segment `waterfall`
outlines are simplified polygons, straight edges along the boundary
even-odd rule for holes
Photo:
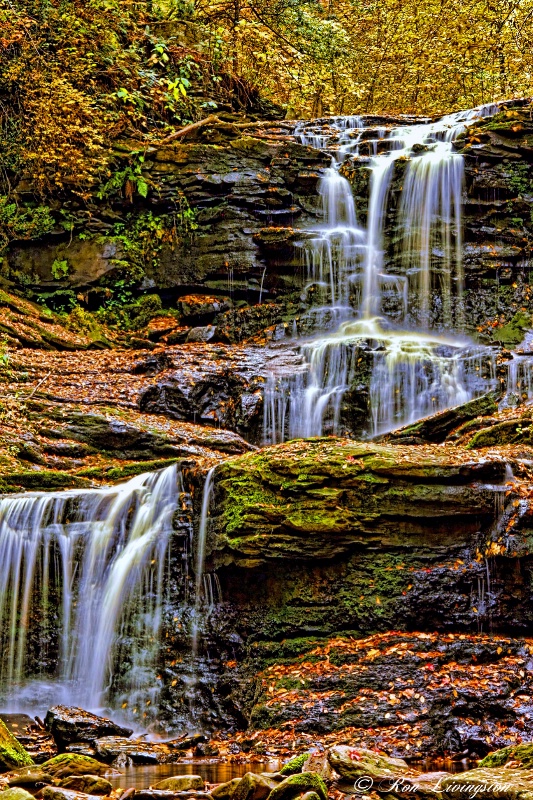
[[[157,677],[165,587],[169,564],[169,539],[182,479],[175,464],[162,471],[140,475],[120,485],[88,490],[72,490],[49,493],[36,492],[0,498],[0,679],[8,694],[3,700],[19,710],[26,705],[33,710],[54,702],[72,703],[96,710],[112,700],[137,706],[155,706],[159,689]],[[38,668],[43,660],[55,665],[55,670]],[[46,676],[53,678],[53,684],[46,686]]]
[[[301,124],[296,131],[302,142],[332,152],[332,165],[323,172],[318,189],[322,205],[322,224],[313,228],[302,245],[309,283],[304,291],[318,306],[309,310],[306,325],[317,332],[299,346],[306,366],[292,375],[272,375],[265,383],[265,442],[274,443],[289,438],[342,433],[343,398],[356,377],[361,350],[371,354],[367,436],[376,435],[469,400],[497,387],[495,355],[490,348],[476,345],[461,334],[463,327],[462,211],[463,157],[454,150],[454,142],[472,121],[497,113],[495,104],[442,117],[439,121],[369,129],[362,118],[331,119],[326,126]],[[363,159],[371,174],[366,227],[358,225],[352,187],[339,170],[348,157],[359,159],[362,141],[373,154]],[[386,272],[384,235],[388,217],[393,215],[399,235],[396,258],[403,275]],[[400,168],[404,170],[399,209],[390,209],[388,201],[394,177]],[[387,305],[392,300],[397,311],[387,317]]]

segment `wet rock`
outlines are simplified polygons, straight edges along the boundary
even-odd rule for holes
[[[155,784],[153,788],[158,789],[175,791],[175,792],[191,790],[203,790],[205,786],[205,781],[200,775],[191,775],[187,774],[185,775],[179,775],[170,777]]]
[[[152,376],[172,367],[173,361],[165,352],[161,353],[154,353],[144,357],[134,362],[132,369],[133,374],[147,375]]]
[[[0,800],[34,800],[34,796],[23,788],[15,787],[0,792]]]
[[[81,742],[74,742],[65,748],[66,752],[71,753],[75,753],[93,758],[96,756],[96,751],[94,747],[87,743]]]
[[[215,800],[232,800],[238,785],[242,778],[235,778],[223,783],[211,790],[211,794]]]
[[[178,311],[185,322],[192,324],[214,319],[213,318],[218,314],[228,311],[231,306],[231,301],[227,298],[202,295],[188,295],[180,298],[177,304]]]
[[[478,398],[451,409],[444,411],[413,424],[409,425],[383,437],[387,441],[396,441],[408,443],[419,443],[430,442],[439,443],[444,441],[452,431],[465,423],[478,417],[485,417],[497,412],[498,408],[497,402],[498,398],[495,394],[491,393]]]
[[[248,772],[241,779],[232,796],[232,800],[266,800],[270,795],[277,783],[253,772]]]
[[[86,793],[58,787],[47,786],[43,789],[41,794],[42,800],[89,800],[94,797],[99,797],[96,795],[90,795]]]
[[[312,792],[317,794],[321,800],[327,800],[328,796],[327,788],[323,780],[318,774],[311,772],[291,775],[285,779],[274,788],[269,796],[269,800],[289,800],[303,793]]]
[[[113,737],[109,736],[95,741],[95,748],[98,756],[104,760],[109,761],[113,761],[119,756],[127,756],[135,764],[152,764],[163,763],[163,754],[157,745],[141,741],[127,739],[122,737]]]
[[[37,767],[27,767],[14,771],[3,776],[8,782],[9,786],[23,786],[27,785],[34,786],[40,783],[50,783],[52,780],[50,776],[41,769]]]
[[[0,713],[0,718],[5,724],[8,729],[17,739],[37,764],[51,758],[57,754],[57,745],[50,733],[46,730],[44,726],[26,714],[20,714]]]
[[[33,760],[22,745],[8,729],[4,722],[0,720],[0,769],[12,769],[18,767],[29,766],[33,764]]]
[[[130,756],[125,753],[120,753],[112,762],[112,766],[118,769],[124,769],[133,766],[133,761]]]
[[[69,707],[58,705],[48,710],[45,719],[45,725],[50,731],[60,747],[64,747],[75,742],[93,742],[97,739],[106,736],[131,736],[132,730],[119,725],[107,718],[98,716],[77,707]]]
[[[69,776],[61,780],[59,786],[67,789],[92,795],[107,795],[111,793],[113,787],[111,783],[106,779],[100,776],[94,775],[81,775],[79,776]]]
[[[181,753],[192,748],[200,741],[204,741],[205,737],[201,734],[180,740],[172,740],[162,743],[154,743],[117,737],[105,737],[95,741],[95,748],[99,757],[107,761],[114,761],[119,757],[127,757],[135,764],[171,763],[179,759]]]
[[[60,779],[68,776],[91,775],[104,775],[108,773],[110,769],[108,765],[98,761],[90,757],[75,753],[65,753],[59,755],[48,761],[42,764],[42,770],[52,777]]]
[[[329,751],[328,757],[331,767],[344,779],[353,781],[362,776],[367,776],[373,779],[381,779],[394,777],[407,776],[411,774],[416,774],[403,759],[391,758],[370,750],[359,748],[354,748],[344,745],[333,746]]]
[[[326,752],[311,754],[309,758],[305,760],[301,771],[304,773],[309,771],[317,774],[328,784],[332,778],[332,769],[328,759],[328,754]]]
[[[203,743],[207,741],[207,737],[203,734],[194,734],[194,735],[186,737],[180,739],[176,739],[166,743],[168,745],[174,750],[181,751],[185,751],[191,749],[197,745]]]
[[[205,343],[210,341],[215,338],[216,329],[213,325],[207,325],[209,326],[197,327],[192,327],[188,334],[186,341],[192,343],[196,343],[200,342]]]

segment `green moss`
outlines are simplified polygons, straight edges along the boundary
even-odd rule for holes
[[[533,426],[531,418],[522,420],[512,420],[504,421],[483,429],[474,434],[467,446],[468,449],[477,449],[477,448],[498,446],[508,444],[533,444]]]
[[[86,478],[103,478],[115,480],[123,478],[138,475],[147,472],[162,469],[175,463],[181,459],[175,458],[156,460],[132,463],[124,466],[108,466],[102,465],[95,467],[89,467],[78,471],[75,476]]]
[[[487,767],[502,767],[509,761],[518,761],[522,768],[533,769],[533,743],[529,743],[513,746],[511,746],[495,751],[484,758],[478,765],[480,768]]]
[[[76,775],[103,775],[109,770],[109,766],[98,761],[88,756],[72,753],[63,753],[43,763],[41,767],[43,771],[52,777],[59,778]]]
[[[304,792],[313,791],[323,800],[327,800],[328,796],[327,787],[323,780],[317,773],[311,772],[304,772],[306,773],[294,774],[288,777],[272,790],[267,800],[286,800],[294,797]]]
[[[285,764],[280,770],[280,774],[287,776],[293,775],[299,773],[301,773],[305,762],[309,759],[310,755],[309,753],[304,753],[292,759]]]
[[[90,482],[71,473],[61,471],[47,470],[33,470],[23,472],[8,474],[3,476],[3,482],[8,486],[36,490],[48,490],[75,487],[90,487]]]
[[[3,768],[8,769],[33,765],[34,761],[17,739],[11,734],[4,722],[0,720],[0,764]]]

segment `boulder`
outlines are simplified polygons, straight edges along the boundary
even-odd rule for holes
[[[321,776],[323,780],[327,783],[332,780],[332,769],[329,763],[327,751],[323,753],[310,754],[308,758],[304,762],[302,768],[302,772],[314,772]]]
[[[133,730],[121,726],[107,718],[96,715],[77,707],[69,707],[61,705],[57,705],[48,710],[44,723],[60,747],[64,747],[75,742],[93,742],[97,739],[107,736],[130,736]]]
[[[227,782],[221,784],[211,790],[211,794],[214,800],[232,800],[238,785],[242,778],[234,778]]]
[[[529,769],[533,769],[533,743],[522,744],[506,747],[490,753],[479,763],[479,768],[492,767],[502,767],[512,762],[513,767]]]
[[[270,795],[277,783],[262,776],[248,771],[243,777],[237,786],[232,798],[232,800],[266,800]]]
[[[46,786],[42,792],[42,800],[89,800],[97,795],[90,795],[86,793],[71,790],[54,786]]]
[[[442,793],[442,800],[471,800],[475,797],[485,800],[533,800],[533,770],[512,769],[502,768],[480,768],[445,777],[436,784],[435,788]]]
[[[58,750],[57,745],[52,735],[44,727],[31,717],[26,714],[10,713],[1,713],[0,718],[5,724],[9,731],[14,735],[30,756],[36,763],[40,763],[55,756]]]
[[[103,775],[110,771],[110,767],[106,764],[100,762],[90,757],[75,753],[65,753],[57,756],[42,765],[42,770],[52,777],[60,779],[68,776],[91,775]]]
[[[328,796],[327,788],[322,778],[317,773],[309,772],[289,776],[275,787],[269,795],[269,800],[288,800],[304,793],[312,792],[317,794],[320,800],[327,800]]]
[[[18,787],[14,787],[0,792],[0,800],[34,800],[34,796],[24,789]]]
[[[203,343],[208,342],[213,339],[215,335],[216,329],[213,325],[206,325],[208,326],[195,327],[191,328],[187,336],[186,342],[194,342],[196,343],[201,342]]]
[[[154,785],[155,789],[171,790],[177,792],[181,791],[196,790],[204,791],[205,786],[205,781],[201,776],[185,774],[170,777],[159,782]]]
[[[328,755],[330,765],[344,779],[353,781],[360,777],[369,777],[373,779],[381,779],[419,774],[415,771],[411,770],[407,763],[402,759],[388,757],[371,750],[360,748],[355,748],[345,745],[338,745],[331,748]]]
[[[96,740],[94,744],[99,757],[107,761],[114,761],[120,756],[127,756],[133,764],[143,764],[170,763],[176,761],[182,752],[191,749],[206,738],[203,734],[199,734],[188,738],[158,743],[148,742],[120,737],[106,737]]]
[[[59,786],[74,791],[94,795],[106,795],[111,793],[113,786],[107,779],[97,775],[79,775],[77,776],[69,776],[61,780]]]
[[[99,739],[95,741],[95,748],[98,756],[107,761],[113,761],[119,756],[128,756],[134,764],[152,764],[163,763],[164,759],[158,746],[148,742],[127,739],[122,737],[110,737],[112,736]]]
[[[28,767],[24,768],[21,768],[2,777],[7,779],[9,786],[34,786],[40,783],[50,783],[52,779],[48,774],[38,767]]]
[[[33,765],[33,760],[22,745],[8,729],[4,722],[0,720],[0,768],[7,769]]]

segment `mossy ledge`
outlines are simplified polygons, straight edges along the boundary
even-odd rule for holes
[[[212,551],[216,563],[249,566],[265,559],[290,558],[298,560],[334,558],[354,547],[377,545],[407,548],[432,540],[439,545],[469,543],[494,519],[494,489],[488,485],[504,481],[505,462],[497,457],[492,460],[459,448],[447,450],[431,445],[411,448],[333,438],[291,441],[232,459],[218,467],[216,475],[216,501],[214,505]]]

